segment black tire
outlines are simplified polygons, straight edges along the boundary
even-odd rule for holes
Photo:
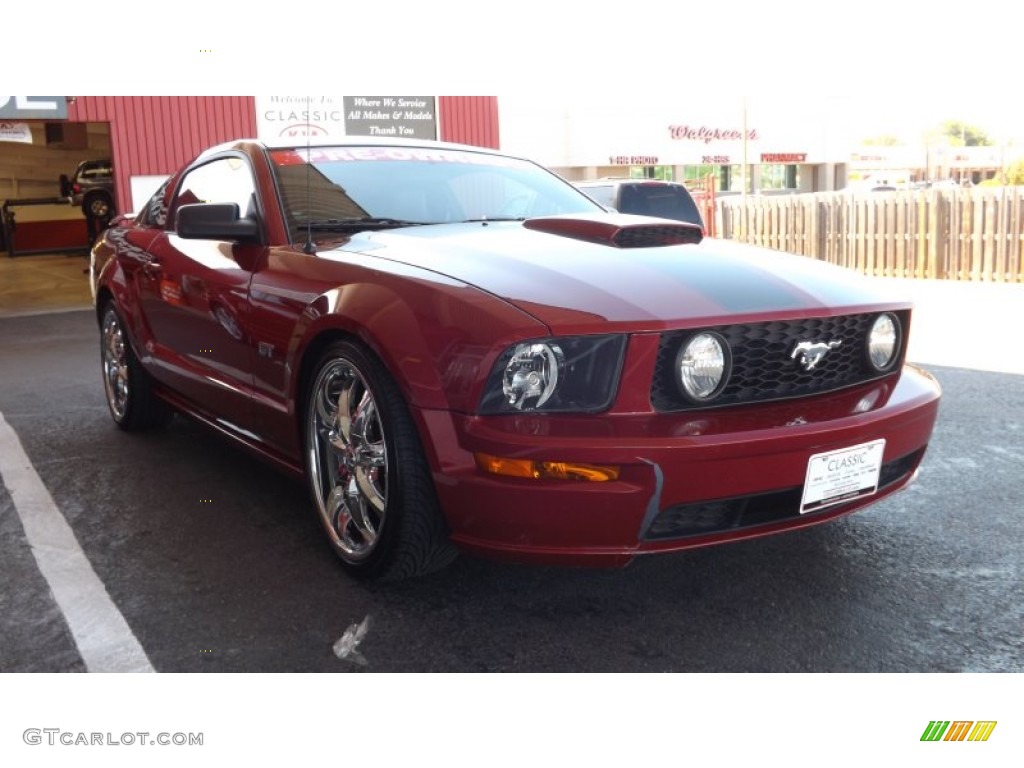
[[[398,387],[380,361],[361,345],[348,340],[331,343],[320,356],[307,389],[303,419],[304,449],[307,480],[314,505],[332,547],[348,571],[358,577],[394,581],[423,575],[447,566],[458,554],[449,539],[417,431]]]
[[[101,192],[94,192],[89,194],[83,199],[82,210],[86,217],[90,217],[97,220],[108,220],[112,218],[114,214],[114,207],[112,198],[108,194]]]
[[[100,338],[101,366],[105,394],[109,410],[116,425],[125,431],[137,431],[165,425],[173,413],[170,408],[154,395],[148,374],[143,370],[132,348],[123,321],[112,300],[108,300],[104,306],[100,322]]]

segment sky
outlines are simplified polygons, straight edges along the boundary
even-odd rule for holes
[[[910,98],[860,97],[853,95],[819,95],[795,99],[780,99],[771,93],[723,93],[633,95],[626,104],[584,93],[515,92],[499,94],[503,149],[545,160],[540,154],[564,155],[552,145],[553,137],[569,135],[558,127],[561,120],[572,124],[572,154],[586,155],[592,144],[601,147],[604,154],[610,140],[625,151],[657,151],[663,127],[677,122],[740,128],[745,122],[748,128],[757,130],[770,144],[845,151],[868,139],[893,135],[909,146],[921,146],[926,133],[935,131],[944,121],[953,120],[980,128],[996,144],[1010,141],[1024,148],[1024,121],[1015,121],[991,103],[966,99],[953,103],[926,95]],[[657,125],[657,139],[650,133]]]
[[[628,113],[656,100],[680,103],[720,100],[741,104],[744,98],[778,110],[812,111],[840,104],[850,131],[915,135],[948,118],[975,124],[998,140],[1024,141],[1024,108],[1018,98],[1020,26],[1006,16],[1008,5],[986,0],[963,4],[940,0],[859,0],[855,3],[796,0],[667,3],[662,0],[634,0],[616,5],[588,5],[525,0],[505,6],[460,0],[393,0],[387,4],[329,5],[293,0],[267,14],[238,15],[235,6],[198,0],[177,0],[174,12],[149,21],[144,5],[108,0],[101,15],[92,7],[66,8],[40,19],[44,6],[18,3],[5,13],[11,29],[32,27],[32,34],[6,35],[0,50],[0,65],[18,92],[93,95],[252,95],[264,93],[408,93],[505,95],[521,104],[524,98],[606,103]],[[92,37],[82,66],[70,66],[75,57],[53,58],[51,52],[81,50],[85,32]]]

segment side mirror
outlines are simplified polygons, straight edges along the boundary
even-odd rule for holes
[[[204,239],[246,242],[258,242],[260,235],[259,221],[240,217],[239,206],[235,203],[196,203],[183,205],[177,209],[176,220],[176,231],[179,236],[186,239]]]

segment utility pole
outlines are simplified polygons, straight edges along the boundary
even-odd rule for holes
[[[742,105],[742,168],[741,179],[742,183],[741,192],[741,213],[740,242],[746,242],[747,238],[747,219],[748,215],[747,204],[747,192],[749,173],[748,162],[747,98],[744,94]]]
[[[744,95],[742,106],[742,187],[742,199],[745,206],[748,187],[749,172],[748,163],[748,124],[747,97]]]

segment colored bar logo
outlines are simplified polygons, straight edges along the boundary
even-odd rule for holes
[[[988,741],[998,721],[930,721],[921,737],[920,741]]]

